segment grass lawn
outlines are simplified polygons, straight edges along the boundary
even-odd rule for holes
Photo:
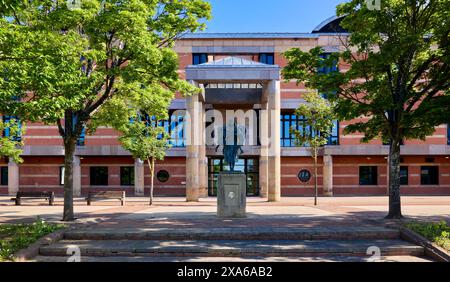
[[[13,254],[19,250],[25,248],[39,239],[55,231],[64,227],[64,225],[60,224],[50,224],[41,219],[37,219],[34,223],[30,224],[0,224],[0,261],[13,261]]]
[[[407,223],[405,226],[411,230],[421,235],[431,241],[442,247],[448,251],[450,251],[450,226],[444,221],[438,223],[428,222],[430,223],[418,222]]]

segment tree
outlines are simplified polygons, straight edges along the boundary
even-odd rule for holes
[[[314,204],[317,205],[318,190],[317,183],[318,176],[317,175],[317,164],[318,152],[320,148],[328,143],[328,139],[331,134],[333,125],[334,115],[333,106],[330,102],[323,98],[316,92],[311,92],[304,95],[303,97],[306,103],[299,106],[296,110],[295,115],[303,117],[303,121],[301,121],[299,125],[304,130],[292,130],[296,137],[297,144],[301,146],[308,146],[311,151],[311,155],[314,160],[314,174],[315,180],[314,185],[315,197]]]
[[[450,0],[384,0],[379,11],[367,6],[364,0],[352,0],[337,7],[337,16],[345,16],[340,25],[350,32],[349,38],[341,38],[344,47],[342,51],[323,58],[321,48],[315,48],[306,53],[295,48],[285,53],[289,62],[284,71],[285,78],[297,80],[335,100],[338,118],[342,120],[358,120],[344,129],[346,134],[359,132],[364,134],[363,143],[378,137],[389,144],[389,213],[386,218],[401,218],[400,177],[400,145],[404,139],[424,139],[433,133],[437,125],[448,122],[450,113]],[[351,67],[345,72],[318,73],[318,68],[332,66],[338,60]]]
[[[201,20],[210,18],[210,4],[202,0],[87,0],[79,1],[79,5],[68,5],[69,1],[34,0],[30,1],[17,1],[6,4],[2,1],[0,5],[0,72],[6,79],[0,82],[0,99],[5,102],[13,95],[21,95],[21,102],[12,107],[22,120],[33,121],[39,120],[51,124],[57,124],[65,150],[64,208],[63,220],[70,221],[74,219],[73,206],[73,163],[77,140],[86,126],[95,118],[98,124],[101,120],[95,117],[107,103],[114,99],[127,99],[131,96],[146,97],[152,94],[157,95],[165,90],[187,94],[194,93],[198,90],[178,77],[178,61],[176,53],[171,49],[173,43],[183,32],[192,32],[205,27]],[[120,111],[110,114],[120,116]]]
[[[136,158],[147,161],[149,167],[151,180],[150,191],[150,205],[154,204],[153,203],[154,180],[155,170],[155,160],[163,160],[169,147],[167,135],[164,128],[157,125],[157,121],[152,122],[137,120],[122,128],[123,135],[119,139],[125,149],[131,152],[134,158]]]

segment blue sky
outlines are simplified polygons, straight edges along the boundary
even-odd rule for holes
[[[205,32],[310,32],[324,20],[334,15],[336,5],[346,1],[342,0],[208,0],[211,2],[213,11],[213,19],[207,23],[208,28]]]

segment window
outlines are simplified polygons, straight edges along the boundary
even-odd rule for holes
[[[59,171],[60,179],[60,185],[64,185],[65,171],[65,167],[63,166],[61,166]]]
[[[304,118],[298,116],[294,114],[290,114],[284,113],[286,114],[281,114],[280,119],[280,127],[281,147],[297,147],[296,138],[294,133],[292,133],[292,130],[295,130],[303,132],[305,130],[311,131],[310,127],[304,125]],[[334,121],[330,136],[328,138],[328,145],[339,145],[339,121]]]
[[[335,120],[333,122],[333,128],[332,128],[330,136],[328,137],[328,141],[327,145],[339,145],[339,121]]]
[[[450,144],[450,123],[448,124],[447,125],[447,142],[449,146]]]
[[[375,166],[360,166],[359,171],[360,186],[361,185],[377,185],[377,175],[378,177],[377,171],[377,167]]]
[[[153,115],[151,118],[148,114],[143,114],[142,120],[147,122],[147,126],[156,126],[156,122],[159,127],[164,127],[165,131],[169,136],[168,143],[173,147],[185,147],[184,129],[185,121],[184,123],[185,117],[185,111],[170,111],[169,114],[169,120],[156,121],[156,119]],[[158,138],[162,138],[162,135],[158,137]],[[133,122],[132,120],[129,122]]]
[[[134,167],[121,167],[120,170],[120,180],[121,186],[130,186],[134,185]]]
[[[1,173],[0,178],[0,185],[4,185],[4,186],[8,185],[8,168],[6,165],[5,167],[1,167],[0,172]]]
[[[274,65],[275,64],[274,59],[274,54],[272,53],[261,53],[259,56],[259,62],[262,63],[270,65]]]
[[[421,185],[438,185],[439,183],[439,170],[438,166],[422,166],[421,169]]]
[[[84,126],[83,128],[79,138],[77,140],[76,145],[79,146],[85,146],[85,140],[86,130]],[[77,121],[77,116],[74,114],[72,118],[73,120],[73,126],[74,128]]]
[[[85,141],[86,129],[83,127],[80,137],[77,140],[77,141],[76,145],[79,146],[85,146]]]
[[[165,170],[160,170],[159,172],[158,170],[157,177],[158,181],[163,183],[168,181],[170,176],[169,172]]]
[[[204,53],[194,53],[193,56],[193,65],[197,65],[207,63],[208,61],[208,55]]]
[[[6,124],[12,121],[13,121],[17,122],[18,128],[20,130],[22,126],[22,125],[19,118],[12,116],[3,116],[2,119],[3,123]],[[2,135],[4,137],[10,137],[11,134],[9,126],[3,130]],[[22,138],[20,131],[19,132],[18,135],[13,137],[12,139],[15,141],[16,141],[20,142]]]
[[[90,170],[90,185],[93,186],[107,186],[108,184],[108,167],[91,167]]]
[[[406,166],[401,166],[400,171],[400,185],[408,185],[408,167]]]
[[[320,73],[327,74],[329,73],[338,71],[338,67],[337,62],[334,62],[332,66],[324,64],[326,63],[324,62],[322,62],[322,64],[323,66],[318,69],[319,74]],[[323,53],[320,57],[325,60],[326,59],[329,57],[330,57],[331,53]]]

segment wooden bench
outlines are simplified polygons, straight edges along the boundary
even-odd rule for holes
[[[54,202],[54,192],[49,192],[43,191],[45,192],[17,192],[16,197],[11,199],[13,202],[14,200],[16,205],[21,205],[21,200],[22,198],[31,199],[45,199],[49,201],[49,205],[52,206]]]
[[[125,191],[89,191],[87,199],[86,197],[87,202],[87,206],[88,204],[90,206],[92,201],[96,200],[111,199],[117,199],[121,201],[121,205],[124,206],[125,202],[126,194],[125,196]]]

